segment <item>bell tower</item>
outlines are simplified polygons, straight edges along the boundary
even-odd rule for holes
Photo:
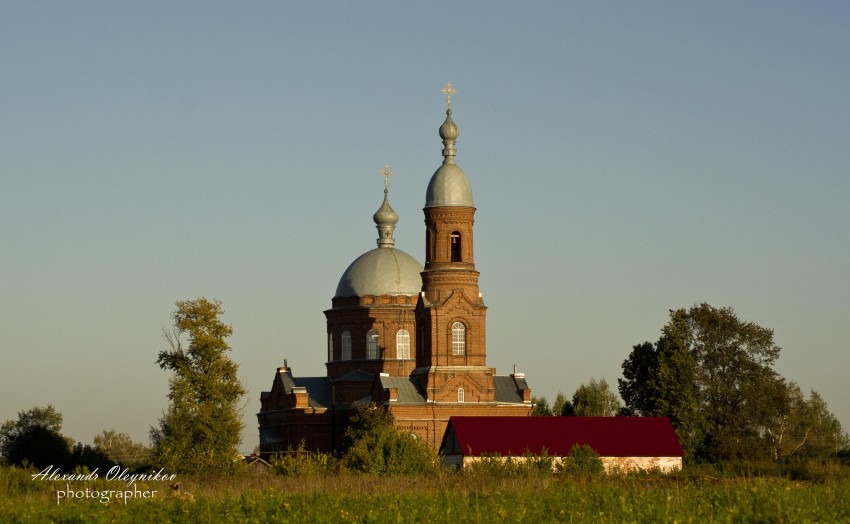
[[[493,368],[486,368],[486,337],[485,326],[486,308],[478,287],[479,272],[475,269],[473,231],[475,208],[473,204],[471,186],[465,174],[456,162],[456,146],[459,130],[452,118],[451,97],[457,91],[449,84],[442,90],[446,95],[447,105],[446,118],[439,130],[443,145],[442,153],[443,161],[429,182],[424,210],[426,230],[425,263],[422,275],[423,288],[417,310],[417,323],[420,348],[416,358],[418,375],[430,402],[493,402]]]

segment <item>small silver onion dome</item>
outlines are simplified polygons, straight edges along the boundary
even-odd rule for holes
[[[440,136],[443,141],[448,141],[455,142],[459,136],[459,130],[457,126],[454,122],[451,117],[452,112],[449,108],[447,111],[447,118],[441,126],[439,130]]]
[[[387,191],[385,188],[383,204],[373,216],[373,218],[379,233],[379,237],[377,241],[379,247],[392,247],[395,243],[393,236],[394,229],[398,221],[398,215],[391,207],[388,202]]]

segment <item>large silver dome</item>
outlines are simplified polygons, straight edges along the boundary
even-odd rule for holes
[[[452,206],[460,206],[473,207],[472,190],[469,181],[461,168],[454,162],[446,162],[439,167],[430,180],[427,189],[425,207]]]
[[[391,247],[379,247],[363,254],[350,264],[341,277],[334,297],[341,297],[371,295],[416,295],[421,291],[422,283],[420,274],[423,270],[423,266],[411,256],[404,252]]]

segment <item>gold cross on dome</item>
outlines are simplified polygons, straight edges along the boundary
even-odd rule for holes
[[[391,171],[387,163],[381,171],[379,171],[379,174],[383,175],[385,178],[385,192],[388,192],[388,183],[389,177],[394,175]]]
[[[442,89],[442,94],[443,92],[446,96],[447,104],[448,105],[448,109],[451,109],[451,96],[457,92],[457,90],[453,88],[450,82],[448,83],[447,83],[446,87]]]

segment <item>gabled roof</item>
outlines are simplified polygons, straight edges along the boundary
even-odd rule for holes
[[[504,456],[520,456],[527,452],[539,455],[544,448],[550,456],[566,456],[574,445],[587,444],[603,457],[682,457],[682,448],[669,420],[663,417],[559,417],[451,417],[443,440],[442,451],[448,454],[459,452],[465,456],[497,455]]]
[[[330,381],[327,377],[293,377],[291,373],[288,369],[279,371],[276,377],[284,394],[292,394],[292,387],[306,387],[308,395],[308,406],[312,408],[327,408],[331,406],[332,388]]]
[[[396,389],[397,393],[396,402],[399,404],[426,404],[426,399],[413,380],[407,377],[396,377],[380,376],[379,378],[382,389]]]
[[[515,378],[512,376],[494,376],[493,381],[495,397],[495,401],[499,403],[524,403],[521,389],[529,389],[525,378]]]
[[[308,406],[312,408],[330,408],[332,403],[332,387],[330,381],[325,377],[293,377],[293,385],[296,387],[305,387],[308,394]],[[291,387],[287,392],[291,392]]]

